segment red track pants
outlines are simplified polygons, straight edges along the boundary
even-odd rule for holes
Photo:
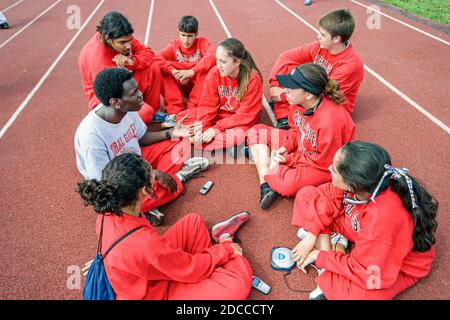
[[[329,271],[325,271],[320,276],[316,278],[316,282],[328,300],[384,300],[391,299],[416,283],[419,279],[407,275],[401,272],[399,274],[397,280],[392,287],[383,289],[370,289],[364,288],[341,275]],[[292,225],[300,228],[306,224],[306,218],[302,213],[306,212],[309,205],[312,199],[317,192],[315,188],[311,188],[305,187],[297,193],[294,204],[292,220]],[[339,218],[334,220],[330,226],[321,232],[321,234],[327,234],[334,232],[341,234],[348,239],[353,239],[354,235],[349,235],[345,227],[345,218]]]
[[[294,196],[302,187],[310,185],[317,186],[331,180],[331,174],[325,171],[316,169],[306,165],[298,164],[294,167],[281,164],[264,176],[264,179],[272,189],[282,195],[287,197]],[[252,127],[248,132],[248,145],[251,146],[257,144],[266,144],[270,150],[275,150],[280,148],[281,144],[288,135],[288,131],[274,128],[263,124],[259,124]]]
[[[196,73],[186,85],[182,85],[174,78],[172,74],[168,74],[162,73],[163,91],[163,95],[165,103],[165,108],[168,114],[177,114],[183,110],[184,110],[183,99],[184,96],[188,98],[187,104],[186,108],[189,109],[197,107],[199,100],[203,87],[204,81],[207,73]]]
[[[168,300],[242,300],[247,298],[251,290],[252,270],[250,265],[246,258],[239,255],[233,254],[228,262],[216,268],[208,278],[195,283],[190,283],[170,282],[168,296]],[[174,247],[193,254],[199,253],[212,246],[210,235],[206,226],[199,214],[188,214],[178,221],[165,232],[162,237],[170,241]]]
[[[289,103],[285,102],[274,102],[274,113],[277,119],[278,120],[282,118],[288,117],[289,113],[289,109],[290,107]],[[298,66],[297,64],[286,64],[278,74],[282,74],[285,75],[290,73],[294,68]],[[292,128],[293,125],[290,120],[289,124]]]
[[[200,150],[210,151],[217,150],[239,145],[243,143],[247,135],[248,130],[253,126],[249,125],[247,126],[239,126],[232,128],[227,129],[222,132],[214,137],[212,141],[208,143],[199,144],[199,143],[194,144],[195,149]],[[177,121],[187,114],[188,116],[183,123],[187,125],[194,123],[196,116],[196,107],[191,109],[187,109],[181,112],[177,116]],[[202,130],[204,131],[209,128],[203,128]]]
[[[157,183],[152,187],[156,190],[157,199],[153,199],[149,197],[145,198],[142,203],[142,212],[145,212],[170,202],[180,196],[184,189],[183,185],[175,175],[180,169],[188,158],[191,150],[190,144],[187,139],[182,139],[180,140],[166,140],[146,146],[141,147],[142,156],[151,164],[152,168],[168,173],[177,182],[178,191],[174,193],[169,193],[167,189]]]
[[[139,112],[140,116],[144,122],[147,126],[151,121],[153,117],[154,112],[158,110],[160,106],[160,96],[162,88],[162,79],[160,69],[156,63],[152,63],[148,68],[133,71],[133,76],[136,81],[138,85],[139,90],[143,93],[144,100],[144,104]]]

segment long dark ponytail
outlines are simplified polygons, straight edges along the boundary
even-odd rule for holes
[[[408,174],[406,179],[403,175],[393,174],[388,178],[384,179],[382,183],[379,187],[380,192],[391,186],[392,190],[398,194],[404,206],[413,218],[414,223],[413,240],[413,251],[424,252],[430,249],[435,244],[436,240],[434,234],[437,228],[436,216],[438,207],[438,201],[430,195],[423,185],[415,178]],[[385,165],[391,166],[391,160],[387,151],[377,144],[359,141],[354,141],[346,144],[341,148],[342,158],[337,166],[337,170],[345,182],[350,188],[353,194],[365,192],[372,195],[386,171]],[[412,197],[407,182],[407,177],[411,180],[413,194],[415,202],[413,206]]]
[[[137,199],[139,189],[143,187],[151,187],[151,167],[148,162],[138,155],[134,154],[122,154],[110,161],[105,167],[102,172],[102,177],[100,181],[93,179],[78,182],[75,191],[79,193],[84,202],[85,206],[92,205],[97,213],[112,213],[118,215],[122,215],[122,208],[134,204]]]
[[[247,89],[248,84],[250,80],[252,72],[256,72],[258,74],[262,82],[263,77],[254,60],[249,51],[247,51],[242,42],[237,39],[233,38],[228,38],[220,42],[218,46],[222,47],[227,50],[229,54],[232,58],[236,60],[240,60],[239,73],[238,77],[239,79],[239,85],[237,98],[240,99],[244,96]]]

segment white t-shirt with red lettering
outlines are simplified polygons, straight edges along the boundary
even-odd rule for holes
[[[102,171],[108,162],[119,155],[125,153],[129,153],[142,154],[138,140],[145,134],[147,128],[144,122],[142,121],[137,112],[128,112],[119,124],[114,124],[106,121],[94,113],[102,107],[101,104],[89,112],[87,116],[81,122],[76,131],[74,141],[77,168],[82,175],[87,179],[95,179],[100,180]]]

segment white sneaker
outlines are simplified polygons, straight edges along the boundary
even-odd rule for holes
[[[189,159],[188,159],[183,166],[177,173],[178,175],[182,177],[184,183],[185,182],[189,180],[189,179],[203,171],[204,171],[210,166],[210,162],[208,159],[201,157],[193,157]]]
[[[327,300],[321,289],[317,286],[317,288],[310,293],[309,298],[311,300]]]

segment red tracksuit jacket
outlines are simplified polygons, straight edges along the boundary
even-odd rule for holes
[[[105,46],[100,40],[101,34],[97,32],[83,48],[78,58],[78,63],[82,79],[83,91],[88,100],[88,107],[92,109],[97,106],[100,102],[95,95],[93,88],[93,84],[96,76],[99,72],[106,68],[112,67],[116,67],[115,63],[111,60],[118,54],[118,52]],[[154,53],[150,48],[140,43],[137,39],[133,38],[132,41],[130,58],[132,58],[134,62],[134,66],[125,66],[131,72],[149,67],[153,61]]]
[[[370,266],[380,267],[381,289],[389,288],[395,283],[400,272],[417,279],[423,277],[429,273],[434,257],[434,246],[424,253],[412,251],[413,245],[412,235],[414,228],[414,223],[412,217],[407,211],[398,195],[389,188],[379,194],[375,199],[376,203],[371,202],[361,205],[342,205],[343,191],[334,187],[331,182],[316,188],[317,192],[310,203],[307,211],[302,213],[306,221],[304,228],[316,235],[333,223],[338,223],[344,229],[343,235],[355,245],[350,254],[345,254],[333,251],[321,251],[315,263],[317,267],[322,268],[342,276],[364,288],[367,288],[367,279],[371,275],[368,271]]]
[[[233,253],[230,243],[226,243],[214,245],[197,254],[190,254],[180,249],[175,249],[169,241],[159,236],[155,230],[147,221],[145,217],[136,217],[124,214],[120,217],[115,215],[105,216],[103,230],[102,252],[106,251],[115,241],[129,231],[139,226],[144,226],[128,237],[118,245],[112,249],[105,259],[104,263],[107,275],[116,295],[116,299],[128,299],[132,300],[147,299],[167,299],[169,280],[180,282],[193,283],[208,278],[215,269],[229,260]],[[102,219],[102,215],[98,215],[96,229],[99,234]]]
[[[252,73],[244,97],[240,100],[236,98],[239,86],[238,79],[232,79],[229,77],[222,77],[216,67],[213,67],[207,75],[198,107],[196,121],[202,121],[203,128],[212,127],[221,131],[240,126],[250,126],[257,123],[258,114],[261,110],[262,102],[262,81],[257,73]]]
[[[281,71],[286,64],[298,66],[305,63],[312,62],[322,65],[325,69],[330,78],[336,80],[340,85],[340,91],[344,93],[346,100],[342,105],[349,113],[354,111],[355,100],[364,75],[363,63],[351,44],[343,51],[336,55],[331,55],[328,50],[320,48],[320,43],[317,41],[306,45],[283,52],[276,61],[270,73],[269,82],[270,86],[279,86],[277,81],[275,75],[286,73]]]
[[[206,38],[198,37],[192,46],[187,49],[182,46],[179,39],[171,40],[165,48],[157,53],[155,59],[160,67],[162,72],[165,73],[170,74],[173,69],[185,70],[192,69],[196,74],[207,72],[215,65],[216,58],[215,57],[215,48]]]
[[[331,100],[323,97],[320,105],[317,109],[314,114],[306,117],[303,114],[306,109],[300,105],[291,106],[290,113],[295,126],[290,129],[288,137],[283,141],[281,141],[281,146],[285,147],[288,154],[286,157],[286,165],[291,166],[305,165],[326,171],[332,162],[335,153],[340,147],[354,138],[355,126],[353,121],[348,113],[339,105],[334,104]]]

